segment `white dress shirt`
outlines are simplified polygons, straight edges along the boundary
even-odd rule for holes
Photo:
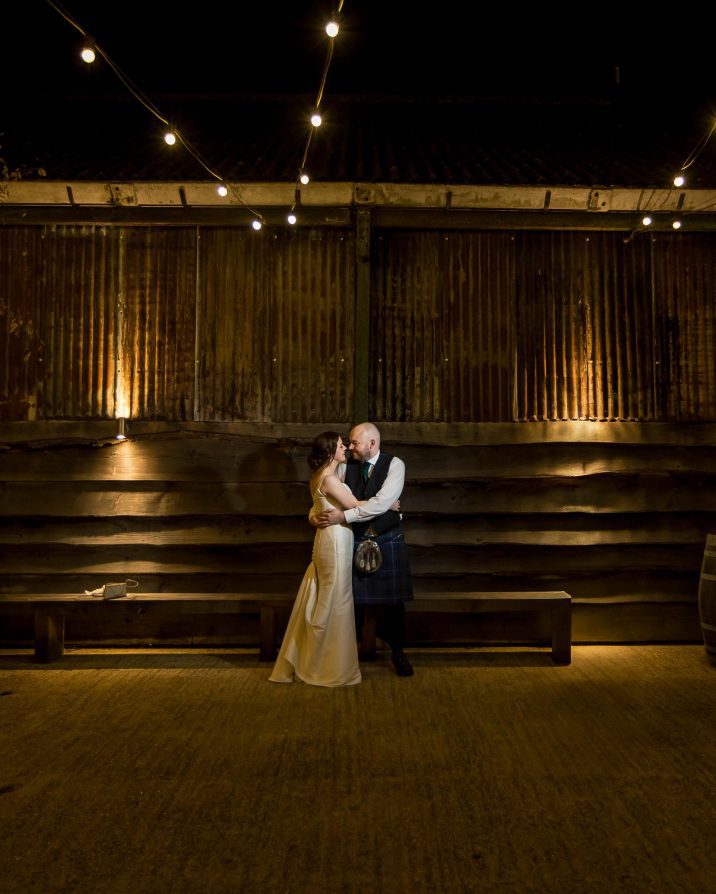
[[[390,464],[386,479],[377,494],[366,501],[364,505],[345,510],[345,523],[352,523],[358,521],[367,521],[385,513],[400,496],[404,487],[405,475],[405,463],[397,457],[393,457]],[[375,456],[366,461],[374,466],[380,455],[379,451]],[[342,480],[345,476],[345,465],[338,472]]]

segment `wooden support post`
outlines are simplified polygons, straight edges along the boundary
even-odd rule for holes
[[[368,420],[370,407],[369,384],[370,345],[369,340],[371,273],[370,255],[371,251],[371,208],[359,208],[357,212],[356,227],[355,329],[354,378],[353,411],[352,423],[356,424]]]
[[[275,660],[277,652],[276,647],[276,610],[274,606],[266,605],[262,605],[260,611],[260,661],[267,662]]]
[[[34,629],[35,657],[38,662],[49,663],[61,657],[64,653],[65,619],[64,615],[45,609],[36,609],[34,613]]]
[[[552,606],[552,658],[556,664],[571,664],[571,643],[572,611],[571,600],[560,603]]]

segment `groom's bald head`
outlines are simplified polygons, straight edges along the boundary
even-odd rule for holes
[[[355,459],[363,461],[370,459],[379,451],[380,445],[380,433],[377,427],[373,423],[367,422],[359,424],[352,429],[350,433],[350,442],[349,447],[352,457]]]

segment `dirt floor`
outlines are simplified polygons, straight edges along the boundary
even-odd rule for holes
[[[363,665],[364,683],[341,691],[270,683],[254,652],[75,651],[50,667],[33,664],[30,653],[0,653],[0,890],[5,894],[60,892],[259,892],[293,894],[300,892],[549,894],[716,893],[716,673],[699,646],[575,647],[572,666],[556,667],[545,652],[463,650],[410,652],[417,670],[414,678],[396,678],[384,661]]]

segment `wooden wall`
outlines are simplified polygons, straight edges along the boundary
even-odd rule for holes
[[[386,444],[406,460],[408,477],[403,504],[417,592],[507,589],[565,589],[574,596],[576,641],[695,641],[700,636],[696,600],[699,570],[706,534],[716,529],[716,427],[587,423],[450,426],[384,425]],[[312,531],[305,520],[309,504],[305,458],[313,426],[186,426],[174,433],[137,423],[130,441],[8,442],[8,425],[0,432],[7,444],[0,458],[0,493],[4,516],[0,529],[0,592],[78,592],[127,575],[139,579],[143,591],[264,591],[293,593],[310,558]],[[412,619],[412,640],[477,640],[489,634],[519,641],[535,633],[531,619],[479,619],[473,625],[431,617]],[[137,617],[113,630],[77,631],[77,636],[147,639],[166,637],[188,641],[233,641],[246,633],[246,627],[211,627],[198,619],[193,628],[150,630]]]
[[[626,242],[620,232],[370,228],[370,212],[363,210],[359,231],[347,225],[252,233],[240,227],[52,225],[0,226],[0,422],[7,448],[0,456],[3,510],[0,590],[77,592],[124,573],[137,576],[144,590],[293,590],[310,555],[304,458],[310,438],[325,427],[346,430],[358,406],[368,408],[408,464],[406,518],[418,590],[566,588],[577,600],[576,637],[588,640],[696,639],[696,584],[705,534],[714,531],[716,386],[716,240],[712,234],[658,233]],[[120,445],[111,438],[116,416],[126,416],[134,439]],[[420,627],[414,620],[413,637],[429,639],[438,626]]]

